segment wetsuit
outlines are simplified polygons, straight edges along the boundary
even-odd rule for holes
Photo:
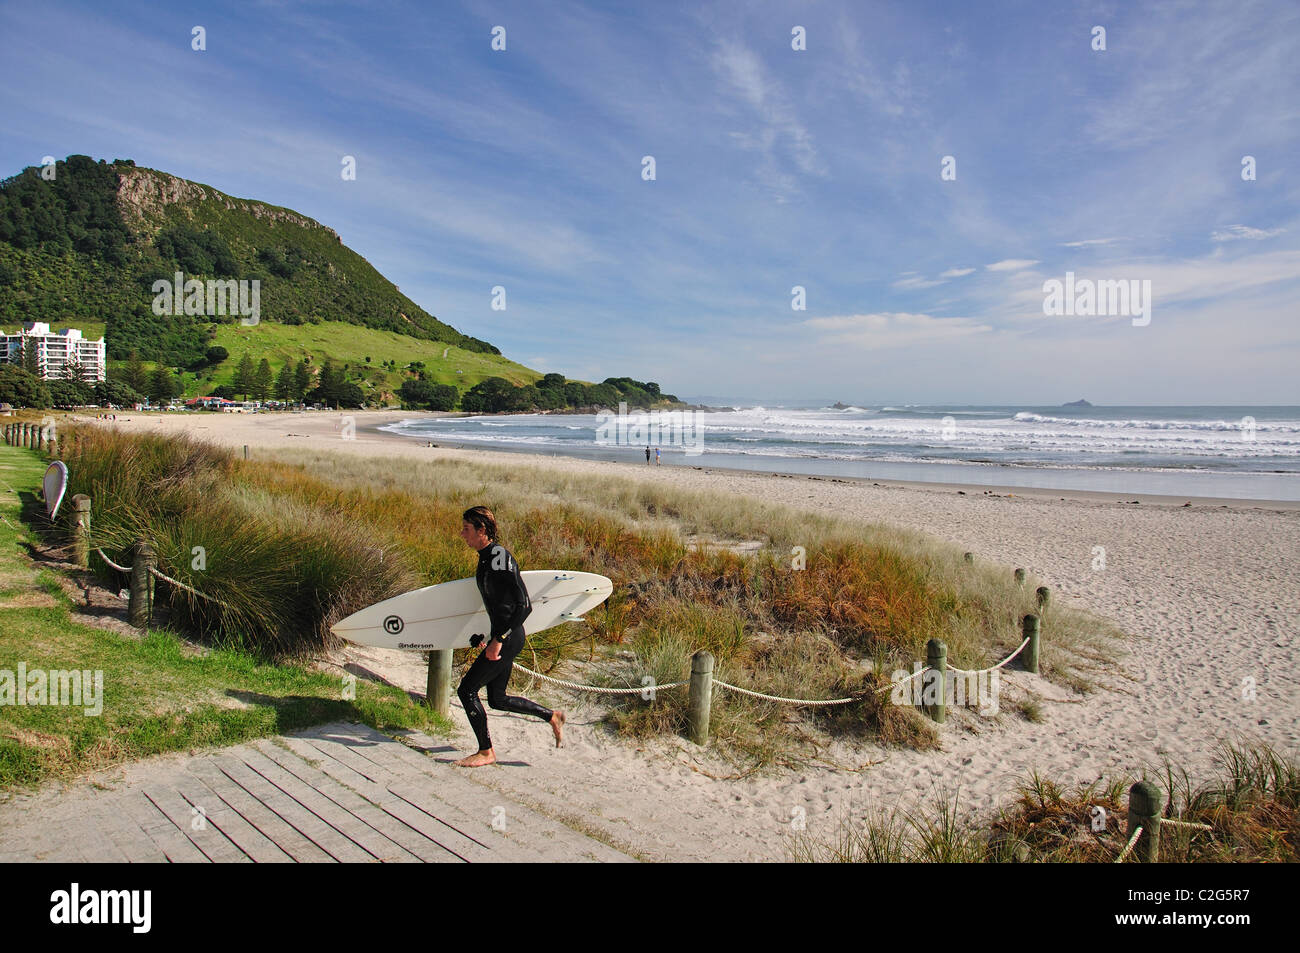
[[[495,661],[489,660],[485,651],[480,653],[460,683],[458,694],[482,751],[492,748],[487,722],[487,717],[478,693],[485,685],[488,690],[488,704],[494,709],[530,715],[549,722],[552,711],[523,697],[509,696],[505,693],[515,658],[524,647],[525,637],[523,622],[531,612],[531,601],[513,556],[499,543],[493,542],[480,550],[475,579],[491,622],[489,638],[503,642],[499,658]]]

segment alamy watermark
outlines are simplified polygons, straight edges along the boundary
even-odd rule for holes
[[[86,716],[99,716],[103,709],[103,670],[61,670],[27,669],[26,662],[19,662],[16,670],[0,669],[0,706],[57,706],[82,707]]]
[[[1042,289],[1044,293],[1043,314],[1050,316],[1131,316],[1133,326],[1142,327],[1150,325],[1152,301],[1152,283],[1150,279],[1126,279],[1108,280],[1076,279],[1074,272],[1067,270],[1065,280],[1051,279],[1044,282]]]
[[[204,281],[194,278],[185,281],[183,273],[178,271],[170,282],[165,279],[156,279],[151,289],[154,294],[152,310],[155,315],[201,315],[209,317],[228,314],[241,316],[241,324],[251,327],[260,323],[260,279],[223,280],[211,279]]]
[[[917,661],[911,674],[902,669],[895,670],[891,676],[891,702],[896,705],[917,706],[932,706],[946,703],[946,698],[951,698],[955,707],[965,707],[969,702],[977,706],[980,716],[992,716],[999,714],[1000,682],[1000,671],[996,669],[966,673],[958,673],[947,669],[944,680],[940,680],[933,671],[923,673],[923,664]]]
[[[639,447],[681,446],[689,457],[702,453],[704,426],[698,411],[654,411],[629,415],[626,402],[620,402],[617,414],[607,411],[597,413],[596,444],[601,446]]]

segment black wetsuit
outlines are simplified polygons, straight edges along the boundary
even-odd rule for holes
[[[552,718],[552,711],[525,698],[505,695],[515,658],[524,647],[525,637],[523,623],[531,611],[530,598],[512,554],[501,544],[493,542],[479,551],[476,581],[491,622],[490,639],[500,639],[503,643],[499,658],[495,661],[489,660],[485,650],[476,658],[459,685],[458,694],[482,751],[492,748],[486,717],[478,692],[486,685],[488,691],[488,704],[494,709],[529,715],[548,721]]]

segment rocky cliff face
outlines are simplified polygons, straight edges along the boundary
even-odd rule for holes
[[[119,167],[118,203],[128,224],[138,227],[160,222],[165,207],[172,204],[193,204],[209,199],[219,202],[228,210],[238,210],[258,218],[324,230],[341,244],[341,239],[335,231],[313,220],[288,210],[253,201],[234,198],[218,191],[175,176],[149,169],[129,167]]]

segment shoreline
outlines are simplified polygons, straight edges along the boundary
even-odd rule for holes
[[[866,485],[887,488],[895,486],[912,490],[945,493],[963,493],[969,496],[1032,497],[1062,501],[1114,502],[1130,505],[1133,499],[1143,505],[1182,507],[1188,503],[1194,506],[1217,506],[1290,511],[1300,510],[1300,501],[1226,497],[1169,495],[1140,492],[1126,494],[1097,490],[1059,489],[996,484],[890,479],[825,474],[795,473],[778,469],[742,468],[671,463],[668,468],[743,475]],[[574,455],[560,451],[544,452],[442,438],[434,449],[456,450],[528,457],[532,461],[561,458],[628,468],[628,476],[635,476],[639,466],[650,472],[656,468],[636,460],[620,461]],[[357,429],[380,440],[422,444],[419,438],[403,436],[381,428],[401,420],[412,419],[409,412],[374,412],[397,417],[391,420],[373,420]],[[431,418],[462,416],[454,413],[414,412]]]
[[[358,410],[345,413],[338,411],[272,412],[253,414],[219,414],[208,412],[181,414],[135,412],[112,423],[69,413],[69,420],[114,425],[149,421],[148,428],[169,432],[190,431],[207,435],[234,430],[257,432],[296,421],[303,433],[290,431],[282,436],[292,438],[332,437],[344,445],[356,442],[341,437],[340,421],[346,416],[355,419],[355,432],[371,441],[414,450],[469,455],[486,461],[516,465],[521,457],[534,465],[553,465],[557,460],[596,466],[636,479],[652,477],[655,472],[685,471],[732,475],[738,479],[753,478],[822,482],[946,495],[1102,503],[1179,508],[1190,506],[1289,512],[1300,511],[1300,501],[1197,495],[1176,495],[1141,492],[1126,493],[1086,489],[1061,489],[953,481],[931,481],[790,472],[777,469],[743,468],[672,463],[655,467],[635,459],[626,461],[467,442],[444,438],[429,449],[421,438],[404,436],[380,428],[405,420],[466,417],[463,412],[424,411]],[[293,446],[274,439],[256,441],[261,446]]]

